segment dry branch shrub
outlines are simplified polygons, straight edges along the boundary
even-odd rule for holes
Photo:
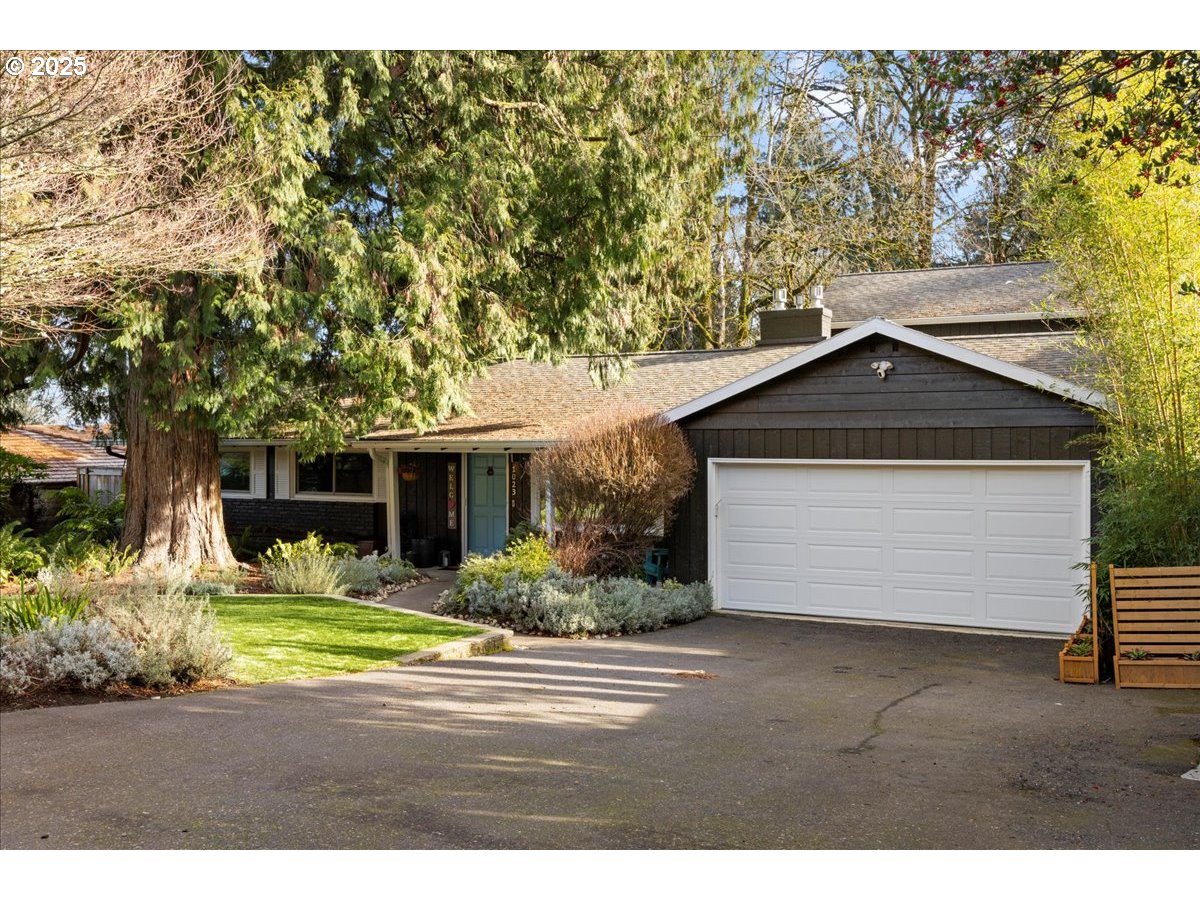
[[[562,568],[575,574],[605,576],[636,572],[646,552],[671,523],[678,502],[691,488],[697,467],[683,431],[655,411],[626,404],[589,418],[572,430],[563,442],[533,455],[534,476],[550,483],[559,524],[555,559]]]
[[[86,54],[86,72],[72,77],[5,76],[0,84],[0,260],[6,277],[0,287],[0,344],[98,327],[98,316],[116,309],[123,288],[165,286],[176,272],[255,272],[264,264],[266,225],[246,197],[257,174],[254,161],[238,150],[233,128],[224,111],[235,83],[231,77],[217,77],[196,52],[94,51]]]

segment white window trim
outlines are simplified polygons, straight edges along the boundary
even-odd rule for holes
[[[220,492],[222,499],[245,500],[266,499],[266,447],[219,446],[218,451],[219,455],[244,452],[248,454],[250,465],[250,487],[246,490],[238,490],[222,488]],[[262,467],[262,488],[259,493],[254,490],[256,459]]]
[[[294,451],[290,455],[290,481],[293,488],[290,499],[309,502],[347,502],[370,503],[384,502],[376,498],[374,487],[374,468],[376,461],[369,451],[353,449],[341,452],[367,455],[372,460],[372,490],[367,493],[358,494],[330,492],[298,492],[294,487],[299,484],[298,477],[298,469],[299,463],[298,456]]]

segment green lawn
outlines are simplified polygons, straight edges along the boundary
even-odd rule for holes
[[[235,652],[233,677],[242,682],[257,683],[369,670],[393,665],[395,657],[482,632],[483,629],[440,621],[380,607],[372,607],[324,597],[312,596],[234,596],[209,597],[219,624]]]

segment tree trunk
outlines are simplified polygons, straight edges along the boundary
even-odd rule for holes
[[[159,355],[153,341],[145,340],[140,362],[131,366],[126,414],[127,449],[125,474],[126,508],[121,545],[140,550],[139,565],[159,565],[169,561],[191,567],[202,564],[225,568],[236,563],[224,530],[219,470],[218,435],[189,414],[172,412],[170,404],[152,401],[148,389],[155,377],[165,377],[158,370]]]

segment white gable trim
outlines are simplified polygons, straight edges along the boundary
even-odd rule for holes
[[[1103,394],[1035,370],[1013,364],[966,348],[881,318],[874,318],[800,351],[794,355],[696,399],[667,411],[664,415],[671,421],[678,421],[781,376],[824,358],[864,338],[878,336],[900,341],[924,350],[1066,398],[1088,406],[1104,408],[1107,402]]]

